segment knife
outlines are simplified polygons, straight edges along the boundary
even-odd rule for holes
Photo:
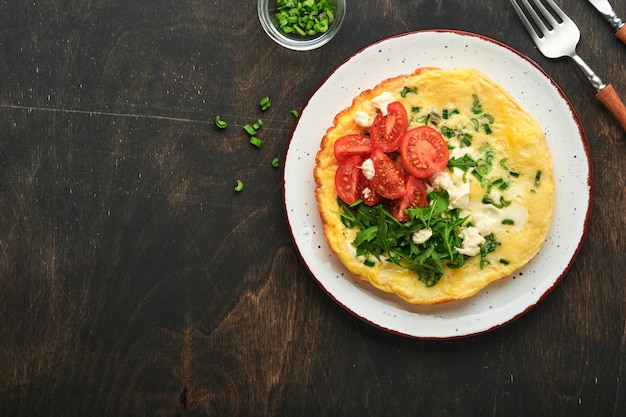
[[[626,43],[626,26],[620,17],[617,16],[608,0],[588,0],[600,13],[608,22],[611,26],[615,32],[615,36],[623,42]]]

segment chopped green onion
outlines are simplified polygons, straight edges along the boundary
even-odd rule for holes
[[[404,86],[400,93],[401,97],[405,97],[410,93],[417,93],[417,87],[411,88]]]
[[[509,261],[505,259],[499,259],[499,262],[504,265],[508,265],[509,263]]]
[[[511,219],[503,219],[501,223],[504,225],[514,225],[514,221]]]
[[[470,147],[472,144],[472,135],[465,133],[467,134],[464,134],[459,138],[461,143],[468,147]]]
[[[484,187],[486,183],[489,180],[484,179],[484,178],[477,170],[473,170],[472,169],[471,174],[482,184],[480,185]]]
[[[306,0],[302,1],[288,0],[276,0],[276,11],[275,16],[278,22],[279,28],[286,34],[297,34],[303,37],[310,36],[314,36],[320,33],[327,32],[330,26],[335,19],[334,12],[334,6],[332,0]]]
[[[292,109],[290,112],[293,116],[297,118],[298,116],[299,118],[299,113],[296,109]]]
[[[540,184],[541,180],[541,176],[542,172],[539,170],[538,170],[535,175],[534,183],[534,187],[530,190],[531,192],[536,193],[537,191],[537,189]]]
[[[252,126],[249,124],[245,124],[243,128],[248,134],[252,136],[256,134],[256,129]]]
[[[363,262],[365,266],[369,267],[373,267],[375,264],[375,263],[369,260],[366,260]]]
[[[260,128],[262,125],[262,121],[263,120],[259,119],[252,125],[248,124],[244,125],[244,129],[250,136],[254,136]]]
[[[504,190],[508,188],[510,184],[509,183],[504,181],[502,178],[499,178],[497,179],[491,183],[491,186],[497,186],[500,190]]]
[[[476,165],[476,169],[478,173],[484,176],[488,175],[491,171],[491,165],[487,163],[487,162],[483,160],[479,160]]]
[[[272,163],[271,162],[272,166],[272,167],[277,168],[279,166],[280,162],[279,158],[278,157],[274,157],[276,158],[273,158]]]
[[[218,128],[223,129],[227,127],[227,123],[221,119],[222,118],[218,115],[216,115],[214,120],[215,124]]]
[[[450,128],[446,126],[442,126],[440,130],[441,130],[441,134],[448,139],[455,137],[457,134],[455,130]],[[441,116],[445,119],[447,119],[447,114],[446,112],[446,116]]]
[[[482,203],[486,205],[490,204],[499,209],[501,209],[510,205],[512,203],[509,201],[505,200],[503,196],[500,196],[500,200],[499,203],[493,201],[491,197],[486,195],[482,198]]]
[[[431,118],[431,114],[429,112],[428,114],[421,116],[416,119],[418,123],[420,123],[424,125],[428,125],[430,121]]]
[[[243,182],[239,179],[238,178],[236,185],[234,189],[237,192],[239,192],[243,190],[244,186]]]
[[[298,25],[293,25],[292,28],[296,31],[302,36],[305,36],[307,33],[302,30]]]
[[[451,110],[445,109],[442,112],[442,118],[445,120],[449,119],[452,115],[455,115],[460,113],[458,109],[454,108],[456,109]]]
[[[474,94],[472,94],[473,101],[472,108],[472,113],[477,114],[481,114],[483,110],[482,111],[482,106],[479,99],[478,95]]]
[[[267,96],[265,96],[265,97],[261,99],[259,103],[261,108],[261,110],[265,111],[266,110],[271,106],[271,101],[269,97]]]
[[[253,135],[250,139],[250,143],[258,148],[261,148],[262,144],[262,140],[254,136]]]

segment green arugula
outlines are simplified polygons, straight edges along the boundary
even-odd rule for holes
[[[345,226],[360,228],[353,243],[356,248],[357,255],[367,257],[372,256],[378,260],[387,260],[399,266],[416,272],[420,280],[430,287],[436,284],[444,273],[444,265],[451,268],[459,268],[464,264],[466,256],[457,252],[454,248],[462,246],[462,240],[459,235],[460,226],[467,221],[467,217],[461,217],[458,209],[450,210],[447,192],[432,192],[428,196],[429,203],[426,207],[407,209],[410,219],[403,223],[396,220],[384,205],[368,206],[360,202],[350,206],[337,199],[342,209],[341,218]],[[412,234],[424,229],[431,229],[433,233],[431,238],[419,245],[412,241]]]

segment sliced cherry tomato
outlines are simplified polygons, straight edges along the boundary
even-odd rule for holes
[[[422,180],[409,175],[406,182],[407,190],[406,194],[400,198],[390,202],[390,210],[392,215],[400,222],[405,222],[409,220],[409,215],[404,211],[410,208],[423,207],[427,204],[427,190]]]
[[[449,151],[446,141],[440,133],[431,127],[425,126],[421,126],[407,131],[401,139],[400,150],[403,165],[408,172],[418,178],[426,178],[432,176],[434,173],[442,170],[447,166],[449,158]]]
[[[404,176],[400,170],[389,156],[380,150],[376,149],[369,155],[373,162],[375,173],[374,177],[369,180],[370,188],[381,196],[392,200],[403,196],[406,192],[406,185]]]
[[[355,155],[362,155],[369,154],[373,149],[369,136],[361,134],[350,134],[337,139],[334,145],[334,153],[336,158],[340,163]]]
[[[359,177],[362,173],[360,167],[363,161],[362,157],[358,155],[355,155],[340,164],[335,175],[335,186],[338,196],[347,204],[354,204],[360,197],[358,187]]]
[[[369,182],[363,173],[361,172],[359,178],[357,187],[359,195],[358,197],[368,206],[372,206],[380,202],[382,198],[377,192],[373,190],[370,186]]]
[[[396,101],[387,105],[387,115],[383,117],[382,113],[378,113],[370,129],[371,142],[373,146],[387,153],[394,151],[399,147],[402,136],[406,131],[408,124],[408,118],[407,113],[404,107],[401,103]]]

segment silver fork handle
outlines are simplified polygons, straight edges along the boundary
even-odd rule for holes
[[[611,9],[609,13],[605,13],[600,11],[601,14],[614,30],[616,37],[624,43],[626,43],[626,23]]]
[[[623,27],[625,23],[622,20],[612,9],[609,13],[603,13],[601,12],[602,15],[608,22],[613,28],[616,31],[622,27]]]
[[[596,90],[597,93],[604,89],[606,85],[594,71],[588,66],[584,60],[574,53],[575,54],[569,55],[583,72],[592,85]]]
[[[611,84],[608,85],[603,82],[584,61],[584,60],[575,53],[569,55],[584,73],[587,78],[596,89],[596,97],[611,113],[619,123],[623,130],[626,132],[626,106],[621,99]]]

